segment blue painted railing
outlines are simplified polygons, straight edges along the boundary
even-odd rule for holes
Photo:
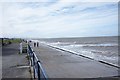
[[[41,63],[37,57],[35,53],[29,44],[28,45],[28,54],[30,62],[30,64],[33,68],[33,73],[34,79],[38,78],[38,80],[48,80],[48,78],[41,64]]]

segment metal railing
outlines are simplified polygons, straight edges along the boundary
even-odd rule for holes
[[[30,62],[30,66],[34,67],[33,68],[33,73],[34,79],[38,78],[38,80],[47,80],[48,77],[47,76],[41,64],[41,63],[37,57],[35,53],[29,44],[28,45],[28,54]]]

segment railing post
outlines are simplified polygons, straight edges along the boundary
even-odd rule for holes
[[[29,59],[29,63],[31,67],[32,65],[31,53],[30,49],[29,44],[27,44],[27,51]]]
[[[27,54],[29,54],[29,44],[27,44]]]
[[[30,66],[32,66],[32,60],[31,51],[29,55],[30,59]]]
[[[37,71],[38,76],[38,80],[42,80],[40,78],[40,69],[39,62],[41,61],[37,61],[38,73]]]
[[[32,57],[33,60],[32,65],[33,66],[34,78],[35,80],[35,58],[33,53],[32,55],[33,59]]]

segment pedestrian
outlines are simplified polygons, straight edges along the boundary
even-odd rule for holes
[[[36,42],[34,42],[34,47],[36,47]]]
[[[37,47],[39,47],[39,42],[37,42]]]

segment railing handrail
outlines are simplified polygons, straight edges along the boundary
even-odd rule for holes
[[[41,73],[43,75],[43,79],[46,80],[47,80],[48,77],[47,77],[46,73],[41,64],[41,63],[37,57],[35,53],[29,44],[28,45],[28,52],[30,59],[31,64],[33,64],[30,66],[33,66],[34,74],[34,78],[36,78],[35,75],[36,77],[36,72],[37,74],[38,80],[41,80],[42,79],[40,75]],[[35,66],[36,64],[37,66],[38,67]],[[32,56],[31,57],[31,55],[32,55]],[[36,61],[36,62],[35,63],[35,61]],[[41,72],[40,73],[40,71],[41,71]]]
[[[38,62],[39,66],[40,66],[44,76],[46,79],[48,78],[40,62]]]
[[[36,61],[40,61],[39,60],[36,55],[34,51],[33,53],[34,57],[35,57]]]

